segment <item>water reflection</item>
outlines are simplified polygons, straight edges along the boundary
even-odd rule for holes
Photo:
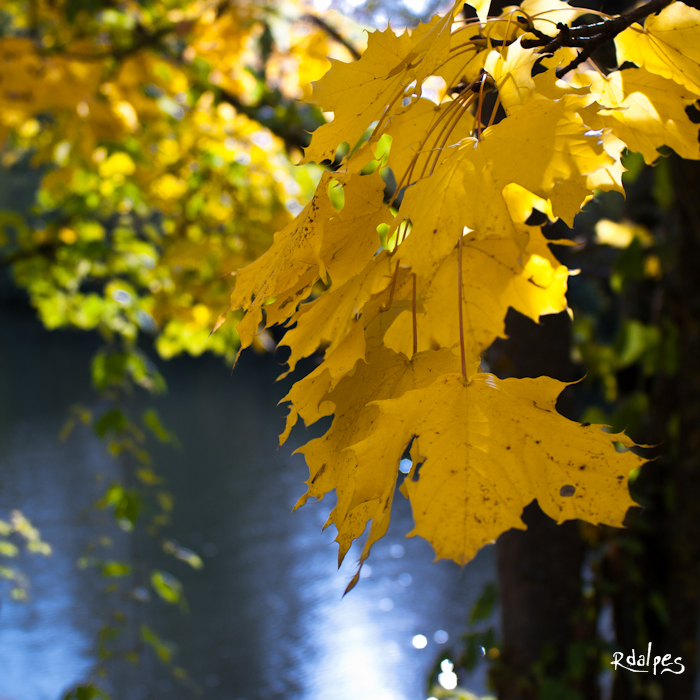
[[[463,572],[449,561],[432,564],[433,550],[423,540],[403,538],[412,526],[409,504],[400,497],[388,536],[374,547],[365,578],[347,597],[341,598],[361,550],[352,548],[341,570],[336,570],[337,547],[331,529],[320,532],[333,503],[323,501],[290,513],[308,475],[302,458],[290,452],[307,438],[297,433],[282,450],[275,450],[285,410],[276,406],[288,386],[273,383],[279,369],[272,360],[251,356],[242,360],[232,379],[217,359],[177,360],[165,366],[170,392],[157,408],[182,441],[181,451],[162,449],[156,454],[176,499],[175,521],[168,535],[172,549],[185,559],[195,552],[205,563],[201,573],[167,555],[149,540],[137,543],[148,567],[171,569],[184,583],[191,614],[185,617],[174,607],[132,600],[133,614],[178,644],[178,659],[210,700],[424,700],[427,675],[451,641],[458,639],[471,605],[493,573],[492,553],[487,550]],[[94,634],[105,614],[105,601],[88,572],[77,572],[74,563],[93,532],[89,507],[101,490],[94,477],[115,468],[96,440],[82,432],[61,445],[55,438],[71,402],[92,400],[85,376],[90,347],[80,335],[45,334],[35,323],[0,310],[5,340],[0,351],[0,510],[18,506],[34,519],[56,552],[49,561],[30,561],[26,567],[33,580],[33,600],[28,606],[5,601],[0,614],[0,699],[5,700],[56,700],[70,683],[81,678],[95,657]],[[174,682],[156,660],[150,659],[121,676],[114,695],[120,700],[189,700],[191,693]],[[483,676],[475,676],[469,689],[483,691]],[[413,642],[421,636],[422,649]]]

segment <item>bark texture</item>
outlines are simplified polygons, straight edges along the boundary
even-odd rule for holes
[[[558,526],[541,511],[534,500],[524,511],[523,519],[529,528],[525,531],[512,530],[501,535],[497,543],[497,562],[502,625],[503,649],[500,661],[494,672],[494,680],[500,700],[533,700],[540,696],[543,674],[552,679],[562,675],[568,665],[567,657],[574,641],[585,635],[576,613],[582,608],[581,572],[586,550],[577,522],[571,521]],[[531,377],[549,375],[565,381],[573,381],[581,376],[569,359],[569,320],[566,314],[545,317],[539,325],[511,311],[507,319],[508,340],[496,342],[489,355],[493,371],[500,376]],[[586,673],[576,684],[587,700],[595,697],[595,677]],[[572,414],[566,392],[557,405],[561,413]]]
[[[674,384],[679,427],[677,454],[670,467],[667,507],[667,526],[666,539],[668,549],[666,595],[668,618],[663,652],[682,657],[686,670],[684,674],[663,673],[664,698],[675,699],[691,698],[697,669],[698,645],[698,623],[700,619],[700,163],[673,158],[672,165],[675,196],[673,231],[677,253],[673,273],[669,280],[669,300],[679,332],[679,350],[680,372]]]

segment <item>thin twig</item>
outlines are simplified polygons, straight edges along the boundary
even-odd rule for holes
[[[549,54],[553,53],[560,48],[567,47],[582,49],[581,53],[566,66],[558,69],[556,73],[559,79],[588,59],[595,50],[635,23],[640,22],[650,15],[660,11],[670,4],[674,0],[653,0],[626,13],[605,21],[573,27],[558,23],[559,32],[554,38],[541,36],[535,39],[523,39],[520,44],[525,48],[541,47],[540,53]]]
[[[342,36],[339,32],[328,24],[324,19],[312,14],[307,14],[305,19],[316,25],[324,31],[336,41],[346,48],[356,61],[361,58],[361,54],[357,48],[346,38]]]

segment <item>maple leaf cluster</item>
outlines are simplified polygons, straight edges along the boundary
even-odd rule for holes
[[[315,131],[303,162],[335,161],[340,143],[350,147],[335,169],[324,174],[310,203],[275,239],[267,254],[238,272],[230,306],[246,311],[237,328],[243,348],[251,344],[263,326],[288,325],[282,344],[290,347],[289,368],[324,347],[323,363],[293,386],[286,398],[291,404],[282,443],[300,416],[306,425],[333,414],[330,430],[301,448],[310,469],[308,490],[297,505],[335,490],[338,502],[327,520],[338,528],[339,561],[371,522],[359,565],[387,529],[402,458],[409,449],[413,468],[399,488],[411,503],[416,524],[411,533],[429,540],[438,556],[463,564],[508,528],[524,528],[520,513],[534,499],[557,522],[575,518],[620,527],[629,506],[628,473],[642,464],[627,436],[567,420],[554,407],[564,384],[549,377],[503,380],[479,370],[481,353],[504,334],[504,317],[511,307],[532,319],[566,310],[567,269],[557,261],[532,213],[570,224],[597,190],[623,192],[621,158],[625,149],[639,152],[652,164],[665,144],[685,158],[700,158],[697,129],[684,110],[700,97],[700,11],[676,1],[641,23],[615,24],[618,68],[606,74],[580,56],[583,44],[561,40],[573,20],[589,12],[556,0],[527,0],[490,18],[488,2],[474,3],[479,20],[457,20],[458,2],[452,11],[399,36],[390,28],[370,34],[366,52],[355,63],[332,62],[332,69],[314,86],[312,102],[335,117]],[[314,298],[308,298],[319,281],[325,289]]]

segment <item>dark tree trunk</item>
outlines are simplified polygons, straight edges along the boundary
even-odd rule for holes
[[[645,430],[645,441],[658,445],[659,459],[644,466],[635,488],[637,496],[647,507],[629,519],[630,529],[617,534],[606,556],[606,577],[612,584],[616,639],[621,649],[641,651],[651,641],[654,655],[680,657],[685,668],[682,674],[667,673],[644,676],[619,670],[615,675],[612,700],[636,700],[640,698],[662,698],[666,700],[691,700],[696,682],[700,615],[700,199],[700,164],[672,157],[671,163],[675,199],[665,225],[666,246],[669,252],[669,266],[660,289],[660,311],[653,320],[661,329],[669,330],[661,321],[670,321],[677,330],[678,372],[674,375],[663,372],[656,377],[652,394],[652,407]],[[630,201],[630,217],[640,210],[640,202]],[[649,202],[648,187],[643,189]],[[674,423],[678,430],[667,430]]]
[[[497,544],[497,555],[503,638],[502,671],[498,684],[499,698],[503,700],[529,700],[538,698],[542,679],[532,668],[541,663],[543,674],[553,679],[563,676],[568,666],[567,654],[578,635],[576,613],[581,603],[581,569],[585,553],[585,546],[578,530],[578,522],[568,522],[558,526],[534,502],[525,509],[523,519],[528,527],[527,531],[509,531],[500,537]],[[580,686],[590,686],[590,682],[581,679]],[[585,697],[591,697],[590,688]]]
[[[676,458],[672,462],[669,476],[670,487],[667,505],[667,529],[668,565],[666,591],[668,618],[663,652],[682,657],[686,670],[680,675],[665,673],[661,678],[664,689],[664,698],[673,699],[691,698],[697,668],[698,646],[698,627],[700,616],[700,163],[673,158],[672,164],[675,198],[672,227],[676,245],[675,273],[669,279],[669,301],[679,333],[679,373],[674,384],[679,432]]]
[[[586,549],[576,521],[557,526],[533,501],[525,510],[522,518],[529,528],[525,531],[512,530],[501,535],[497,543],[497,558],[503,641],[502,655],[494,671],[494,680],[500,700],[530,700],[539,697],[543,675],[553,679],[564,677],[568,664],[568,655],[574,641],[593,633],[576,615],[582,604],[581,572]],[[543,318],[540,326],[511,311],[506,321],[509,340],[496,342],[489,355],[493,371],[500,376],[529,377],[547,375],[566,381],[581,377],[569,358],[569,318],[564,314]],[[594,671],[575,681],[570,680],[587,700],[597,697]],[[563,414],[572,413],[566,395],[559,401],[558,408]]]

